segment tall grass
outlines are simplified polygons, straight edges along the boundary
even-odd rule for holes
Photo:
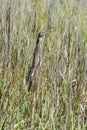
[[[87,128],[87,24],[86,7],[78,7],[78,1],[64,2],[57,6],[53,1],[49,3],[45,0],[30,0],[26,0],[21,2],[20,0],[11,1],[2,0],[4,1],[0,1],[0,63],[0,130],[26,130],[30,129],[31,130],[86,130]],[[33,53],[35,46],[38,33],[42,30],[46,30],[51,27],[54,27],[54,29],[50,30],[45,37],[44,40],[42,56],[42,63],[41,70],[37,78],[37,89],[35,92],[34,90],[36,86],[32,87],[30,92],[28,92],[28,85],[26,80],[30,66],[31,66]]]

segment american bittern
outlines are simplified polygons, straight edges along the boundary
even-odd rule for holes
[[[34,50],[32,62],[30,69],[28,73],[28,76],[29,84],[28,90],[29,92],[32,85],[34,81],[35,83],[36,77],[36,76],[40,71],[41,66],[42,62],[41,55],[42,57],[43,40],[43,39],[45,35],[51,28],[49,30],[45,31],[39,33],[37,38],[36,45],[35,49]]]

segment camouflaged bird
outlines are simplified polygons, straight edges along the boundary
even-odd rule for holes
[[[31,87],[34,82],[36,82],[36,76],[39,74],[42,63],[42,57],[41,59],[42,53],[43,43],[43,39],[45,35],[51,28],[49,30],[45,31],[39,32],[36,43],[36,46],[34,50],[32,61],[32,63],[28,73],[28,78],[29,82],[28,91],[30,91]]]

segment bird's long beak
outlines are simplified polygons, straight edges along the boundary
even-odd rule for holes
[[[55,28],[53,27],[49,28],[48,30],[44,31],[44,35],[45,34],[51,30]]]

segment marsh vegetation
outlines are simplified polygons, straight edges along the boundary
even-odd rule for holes
[[[71,0],[70,2],[66,1],[59,4],[55,4],[53,0],[50,3],[45,0],[25,0],[21,2],[20,0],[10,1],[12,0],[1,0],[0,3],[0,130],[87,130],[87,11],[86,6],[80,8],[78,5],[78,0]],[[41,56],[42,63],[40,72],[37,77],[37,87],[36,91],[31,90],[28,92],[27,76],[32,62],[32,59],[37,37],[40,31],[49,29],[50,27],[54,28],[48,32],[44,38],[42,51]]]

